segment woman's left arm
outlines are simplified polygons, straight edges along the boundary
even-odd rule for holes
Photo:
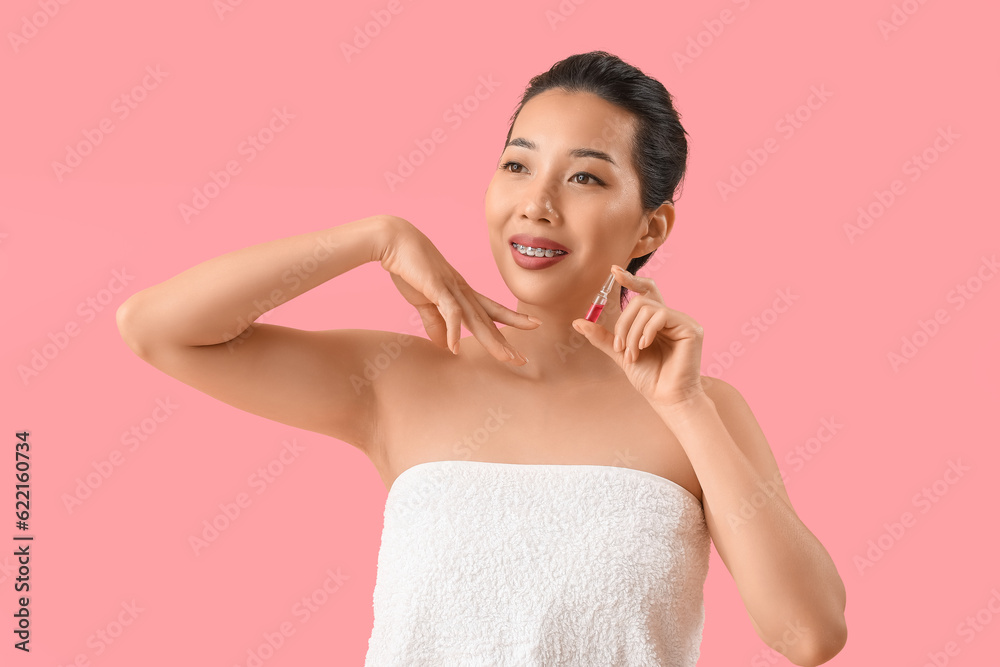
[[[846,642],[846,589],[828,552],[797,516],[785,491],[782,476],[758,422],[738,390],[721,380],[703,377],[704,392],[671,406],[649,402],[680,442],[702,487],[706,522],[717,551],[735,581],[755,629],[763,641],[797,665],[820,665],[839,653]]]
[[[727,383],[699,375],[704,330],[691,316],[666,306],[652,278],[634,276],[615,264],[612,269],[620,284],[637,293],[616,321],[614,333],[584,319],[574,320],[573,327],[620,365],[631,383],[656,411],[680,442],[702,487],[705,521],[718,552],[733,577],[759,637],[798,666],[814,666],[828,661],[845,646],[847,634],[844,612],[846,600],[845,587],[828,552],[800,520],[791,505],[772,452],[754,416],[739,392]]]

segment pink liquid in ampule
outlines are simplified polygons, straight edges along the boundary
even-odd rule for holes
[[[589,309],[585,319],[591,322],[596,322],[600,315],[606,303],[607,297],[611,289],[614,282],[614,274],[612,273],[606,281]]]
[[[592,304],[585,318],[587,320],[591,322],[596,322],[600,315],[604,307],[604,304]]]

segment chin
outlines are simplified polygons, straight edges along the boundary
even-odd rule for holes
[[[503,275],[504,282],[515,299],[522,304],[545,308],[559,309],[565,307],[566,302],[578,297],[572,293],[573,286],[562,283],[554,283],[543,274],[535,275],[526,274],[519,276],[515,275],[512,279],[510,275]],[[514,267],[521,271],[525,271],[518,267]]]

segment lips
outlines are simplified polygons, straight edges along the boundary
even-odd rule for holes
[[[508,239],[508,244],[515,243],[528,247],[556,250],[560,250],[570,254],[571,251],[563,245],[551,239],[543,237],[537,237],[525,234],[515,234]]]
[[[548,268],[566,259],[569,255],[565,253],[560,253],[556,254],[551,251],[547,251],[541,256],[531,256],[523,254],[518,251],[514,243],[510,243],[509,248],[513,262],[523,269],[534,270],[539,270]],[[552,257],[544,256],[552,253]]]

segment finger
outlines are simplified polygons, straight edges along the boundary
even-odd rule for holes
[[[473,292],[480,304],[493,321],[496,321],[523,329],[536,327],[541,324],[540,320],[531,316],[510,309],[477,292]]]
[[[442,348],[448,348],[447,333],[447,325],[440,312],[435,304],[424,304],[416,307],[424,328],[432,342]]]
[[[467,284],[463,284],[459,297],[463,299],[471,294],[469,301],[474,314],[469,323],[469,329],[491,354],[501,361],[522,365],[528,361],[503,335],[495,324],[495,320],[523,328],[535,328],[540,322],[532,322],[529,316],[511,310],[480,294]]]
[[[635,315],[625,335],[626,361],[634,362],[638,357],[639,349],[639,342],[643,335],[648,322],[656,312],[656,308],[650,304],[643,304],[635,311]]]
[[[445,287],[438,296],[436,300],[437,306],[445,323],[446,328],[447,348],[455,354],[458,354],[458,344],[461,333],[462,314],[463,312],[460,303],[449,289]]]
[[[639,296],[630,300],[615,325],[614,332],[614,349],[620,352],[624,352],[627,347],[627,337],[634,321],[643,303],[643,297]]]
[[[571,323],[574,329],[586,337],[589,342],[620,364],[622,364],[623,354],[615,350],[613,343],[615,337],[602,326],[582,318],[575,320]]]
[[[493,353],[496,358],[503,362],[511,362],[517,365],[522,365],[528,361],[506,338],[495,324],[496,320],[522,329],[533,329],[540,325],[541,321],[528,315],[511,310],[500,304],[472,290],[473,294],[486,314],[485,329],[492,338],[500,345]],[[513,358],[507,353],[508,348],[513,354]],[[483,339],[477,333],[477,338]],[[484,344],[487,349],[491,347]]]
[[[466,315],[465,319],[469,330],[480,342],[489,353],[502,362],[513,362],[519,365],[525,363],[523,355],[519,357],[519,353],[513,348],[495,325],[491,317],[479,302],[477,293],[465,284],[456,288],[454,295]],[[465,290],[476,296],[470,299]],[[506,348],[511,349],[513,356],[507,353]]]
[[[680,340],[691,335],[701,336],[703,331],[698,323],[685,313],[660,305],[654,305],[655,311],[643,329],[641,349],[650,346],[659,334],[673,341]]]
[[[659,291],[655,283],[652,278],[637,276],[617,265],[612,265],[612,271],[621,285],[632,291],[642,294],[654,294],[659,297]]]
[[[668,312],[662,309],[658,309],[657,312],[651,316],[643,329],[639,345],[640,350],[650,346],[655,339],[657,335],[664,327],[670,316]]]

